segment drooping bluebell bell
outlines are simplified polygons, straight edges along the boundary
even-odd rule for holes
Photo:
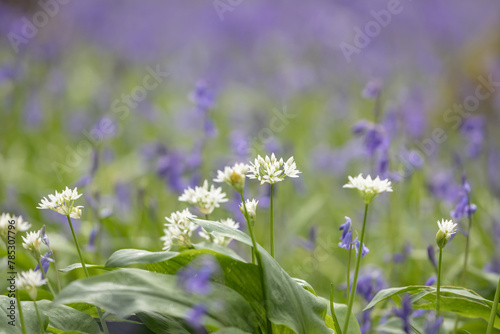
[[[87,249],[92,252],[95,251],[95,244],[96,238],[99,228],[96,226],[95,225],[92,229],[90,234],[89,237],[87,245]]]
[[[437,277],[436,275],[432,275],[434,276],[429,277],[425,284],[427,286],[431,286],[437,282]]]
[[[209,257],[204,257],[199,265],[189,265],[181,269],[178,273],[178,284],[186,291],[190,293],[205,295],[210,294],[212,290],[211,281],[212,276],[216,271],[216,266],[213,259]]]
[[[341,241],[338,243],[339,247],[343,248],[348,250],[354,248],[356,251],[356,256],[358,256],[359,250],[359,246],[360,242],[359,242],[357,237],[353,238],[352,222],[350,217],[345,216],[346,222],[339,227],[342,232],[340,239]],[[361,254],[362,258],[370,251],[363,242]]]
[[[380,268],[373,266],[365,268],[358,278],[357,287],[357,293],[361,296],[368,302],[372,300],[376,293],[383,289],[387,288],[387,284],[383,276],[382,272]]]
[[[411,296],[408,294],[403,297],[402,302],[401,308],[397,308],[393,310],[394,314],[400,318],[403,324],[403,331],[407,334],[411,334],[411,325],[410,320],[412,316],[412,309]]]

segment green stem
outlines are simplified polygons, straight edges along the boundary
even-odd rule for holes
[[[342,334],[339,323],[334,310],[333,295],[333,291],[334,287],[332,282],[331,284],[330,297],[330,304],[331,310],[332,318],[333,322],[334,320],[335,334]]]
[[[37,306],[36,301],[33,301],[37,316],[40,327],[42,333],[45,334],[45,332],[41,317],[40,318],[40,314]]]
[[[461,286],[465,285],[468,262],[469,254],[470,235],[472,224],[472,215],[468,213],[468,229],[466,238],[465,255],[464,262],[461,279]],[[470,201],[468,198],[468,205],[470,208]]]
[[[272,334],[272,326],[269,320],[269,315],[267,300],[266,301],[267,296],[266,287],[264,277],[264,270],[263,266],[262,259],[260,252],[258,249],[250,218],[249,217],[243,193],[241,192],[240,194],[244,210],[245,219],[247,222],[248,228],[252,242],[253,250],[254,250],[252,254],[255,254],[257,261],[260,273],[261,282],[263,293],[264,306],[266,317],[266,325],[268,334]]]
[[[347,288],[346,299],[349,300],[350,294],[350,269],[351,259],[352,249],[352,245],[351,245],[348,252],[347,272]],[[352,244],[352,239],[351,242]]]
[[[27,334],[26,328],[25,325],[24,318],[22,310],[21,302],[19,298],[19,296],[17,290],[16,291],[16,300],[18,308],[19,314],[20,319],[21,327],[23,334]]]
[[[274,234],[274,223],[273,214],[274,210],[273,203],[273,184],[271,184],[270,187],[270,241],[271,251],[271,255],[274,259],[275,255]]]
[[[89,278],[89,274],[85,265],[85,262],[81,253],[80,247],[75,234],[74,231],[73,227],[72,222],[69,215],[67,215],[67,219],[72,233],[76,248],[85,274],[86,278]],[[96,307],[99,316],[100,322],[102,326],[105,333],[105,334],[109,334],[109,333],[106,322],[103,318],[103,314],[100,308]]]
[[[89,275],[86,267],[85,262],[81,253],[80,247],[73,228],[72,222],[69,215],[68,214],[67,218],[72,234],[74,241],[80,260],[86,278],[89,278]]]
[[[362,229],[358,254],[356,264],[351,293],[350,293],[346,317],[343,330],[343,333],[347,333],[350,317],[353,305],[355,295],[357,287],[357,282],[362,254],[362,249],[364,240],[366,223],[367,217],[368,207],[368,203],[366,203],[365,206],[364,216]]]
[[[54,261],[54,271],[55,269],[57,283],[58,291],[59,292],[61,291],[61,287],[59,275],[59,272],[56,259],[55,260],[55,255],[52,249],[48,249],[52,252],[52,258]]]
[[[436,314],[437,318],[439,316],[440,304],[440,293],[441,279],[442,259],[442,249],[443,248],[439,247],[439,255],[438,270],[437,283],[436,310]]]
[[[38,264],[38,265],[40,269],[41,274],[42,272],[42,277],[44,277],[47,281],[47,286],[48,286],[50,291],[54,297],[56,296],[55,292],[48,278],[46,273],[44,272],[42,264],[40,259],[37,260]]]
[[[495,320],[497,312],[497,309],[500,297],[500,278],[499,280],[495,294],[493,306],[491,311],[488,325],[486,334],[491,334],[493,330]]]

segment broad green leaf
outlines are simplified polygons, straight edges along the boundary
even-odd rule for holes
[[[108,312],[122,318],[137,312],[155,312],[167,314],[176,317],[183,318],[192,307],[201,303],[207,307],[206,324],[218,327],[235,327],[251,332],[253,328],[250,319],[254,312],[245,299],[235,292],[222,284],[212,283],[213,293],[207,296],[186,293],[179,288],[177,276],[155,273],[138,269],[126,269],[115,270],[104,274],[72,282],[69,286],[62,290],[55,300],[56,305],[70,303],[89,303],[103,308]]]
[[[62,269],[59,269],[60,272],[65,272],[63,273],[69,272],[76,269],[82,268],[82,264],[80,263],[74,263]],[[87,268],[106,269],[103,265],[87,264],[86,265]]]
[[[199,250],[204,249],[209,249],[218,253],[226,255],[235,259],[239,261],[245,262],[245,260],[239,256],[236,252],[231,249],[227,247],[209,242],[203,242],[192,245],[194,248]]]
[[[42,317],[49,320],[48,327],[56,328],[64,333],[73,331],[91,334],[96,334],[100,333],[99,327],[96,322],[91,316],[64,305],[55,305],[51,302],[47,300],[37,301],[37,305]],[[41,332],[33,302],[24,300],[21,304],[25,322],[28,333],[33,334]],[[12,334],[22,333],[19,316],[17,312],[16,317],[16,326],[14,327],[7,324],[7,321],[0,321],[0,332]],[[7,312],[7,307],[12,299],[5,296],[0,296],[0,306],[4,312]],[[7,319],[6,314],[3,319]]]
[[[122,249],[115,252],[110,256],[105,265],[106,268],[115,268],[122,267],[133,264],[144,263],[150,263],[161,262],[169,259],[179,254],[178,252],[150,252],[145,250],[133,249]]]
[[[257,266],[249,263],[239,261],[226,255],[220,254],[208,249],[202,250],[188,250],[181,253],[177,256],[165,262],[149,264],[145,267],[149,270],[160,273],[171,274],[176,274],[179,269],[185,266],[199,256],[213,256],[219,264],[222,271],[222,275],[215,274],[212,278],[214,282],[223,284],[237,292],[246,299],[252,307],[257,312],[255,321],[263,325],[265,322],[265,313],[263,301],[263,296],[259,276],[259,271]]]
[[[190,334],[189,327],[181,320],[172,316],[155,312],[139,312],[135,314],[150,330],[157,334],[167,334],[171,333],[182,334]]]
[[[295,282],[301,286],[307,291],[308,291],[316,296],[317,296],[317,294],[312,286],[306,281],[302,279],[296,278],[292,278]]]
[[[373,307],[380,302],[381,302],[389,298],[398,294],[406,292],[410,293],[419,292],[425,289],[431,289],[430,287],[426,286],[405,286],[407,287],[390,288],[379,291],[370,302],[363,310],[364,311],[365,311]]]
[[[315,296],[296,283],[262,247],[258,246],[260,252],[262,257],[264,270],[264,279],[268,293],[265,299],[268,303],[269,313],[269,318],[273,324],[287,326],[297,333],[312,333],[319,334],[332,332],[325,323],[325,319],[327,307],[327,303],[323,300]],[[251,246],[252,244],[250,237],[241,231],[230,228],[217,222],[195,219],[196,224],[200,225],[208,231],[223,236],[232,238]]]

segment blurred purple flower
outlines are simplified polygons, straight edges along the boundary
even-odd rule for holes
[[[404,246],[403,251],[400,253],[395,253],[393,256],[393,261],[396,263],[400,263],[405,261],[408,257],[411,252],[412,248],[412,245],[408,242],[406,242]]]
[[[443,317],[441,316],[437,318],[435,312],[429,312],[426,317],[425,332],[427,334],[438,334],[442,323],[443,323]]]
[[[431,286],[437,282],[437,277],[436,275],[432,275],[434,276],[429,277],[425,284],[427,286]]]
[[[314,250],[316,246],[317,234],[318,226],[316,225],[312,225],[314,226],[311,226],[308,233],[308,237],[307,239],[303,238],[298,238],[296,239],[296,243],[301,247],[307,250],[312,251]],[[260,200],[259,203],[260,205]]]
[[[470,203],[470,197],[471,187],[467,181],[465,171],[464,171],[462,175],[462,187],[459,200],[454,210],[450,214],[453,219],[459,220],[465,215],[470,218],[477,210],[477,206]]]
[[[475,158],[479,156],[482,151],[482,145],[484,140],[485,128],[485,120],[484,116],[472,116],[464,121],[460,128],[460,132],[463,137],[468,141],[468,146],[467,144],[466,151],[467,155],[471,158]]]
[[[197,265],[195,264],[191,264],[181,269],[178,273],[178,284],[187,292],[196,294],[205,295],[210,294],[212,290],[211,283],[211,279],[212,275],[216,272],[216,266],[214,260],[210,257],[203,257]]]
[[[412,309],[411,296],[408,294],[403,297],[402,302],[401,308],[397,308],[393,310],[393,311],[397,317],[398,316],[402,321],[403,325],[403,331],[407,334],[411,334],[411,330],[410,332],[411,326],[410,321],[412,314]]]
[[[357,136],[363,136],[363,146],[366,152],[369,156],[373,156],[379,149],[387,149],[389,146],[389,139],[385,130],[382,125],[373,123],[366,120],[359,120],[352,128],[352,132]]]
[[[374,78],[374,79],[369,80],[365,86],[362,92],[363,97],[368,99],[377,98],[381,93],[383,86],[382,80],[378,78]]]
[[[91,231],[87,245],[87,250],[92,252],[95,251],[95,244],[96,238],[98,231],[99,230],[97,226],[94,226]]]
[[[435,249],[433,245],[429,245],[427,248],[427,250],[428,258],[431,263],[436,270],[437,270],[437,265],[435,255]]]
[[[387,288],[387,284],[380,269],[376,267],[369,268],[365,268],[359,278],[357,284],[357,293],[360,295],[368,302],[372,300],[376,293],[383,289]]]
[[[25,124],[30,127],[34,128],[39,126],[43,120],[43,112],[40,101],[39,94],[32,92],[29,96],[25,105],[24,114]]]
[[[187,312],[187,313],[184,319],[186,322],[191,328],[197,332],[194,333],[199,334],[206,333],[202,325],[203,319],[207,310],[204,304],[198,304],[194,306]]]

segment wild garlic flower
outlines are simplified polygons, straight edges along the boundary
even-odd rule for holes
[[[46,279],[43,278],[41,272],[37,271],[30,270],[21,273],[17,278],[16,285],[19,290],[26,290],[32,300],[36,300],[37,292],[37,288],[47,283]]]
[[[387,179],[381,180],[378,176],[373,180],[369,174],[366,178],[363,178],[362,174],[360,174],[356,177],[348,176],[349,182],[342,187],[345,188],[349,188],[358,190],[364,202],[368,204],[376,197],[381,193],[386,192],[392,192],[391,182]]]
[[[232,167],[226,166],[223,171],[219,170],[217,173],[217,177],[212,181],[220,183],[224,182],[228,184],[234,188],[238,193],[242,193],[244,188],[245,182],[245,177],[249,170],[249,165],[242,163],[237,163]]]
[[[2,213],[0,216],[0,236],[5,243],[8,244],[9,235],[13,238],[17,232],[23,232],[29,229],[31,226],[29,223],[23,220],[22,216],[15,217],[13,214],[12,216],[8,213]],[[11,221],[14,221],[11,225]]]
[[[185,210],[172,213],[170,217],[164,217],[169,222],[165,224],[164,235],[161,239],[164,244],[163,250],[169,251],[172,246],[176,245],[189,247],[191,246],[191,242],[190,238],[193,232],[198,226],[192,222],[191,219],[196,217],[195,215],[191,214],[189,210],[185,208]]]
[[[258,202],[259,201],[254,199],[250,200],[248,198],[245,202],[246,207],[248,215],[251,220],[255,220],[257,211]],[[240,210],[244,215],[245,213],[244,206],[242,202],[239,206]]]
[[[79,194],[76,187],[72,190],[67,187],[60,193],[56,191],[54,195],[50,194],[48,195],[49,199],[48,201],[46,197],[44,197],[39,204],[38,209],[50,209],[59,213],[66,216],[70,216],[72,218],[79,219],[81,215],[83,206],[74,206],[74,201],[78,199],[82,194]]]
[[[206,214],[207,215],[212,213],[214,209],[220,207],[220,203],[223,203],[228,201],[224,192],[222,192],[222,188],[216,188],[213,184],[209,189],[207,180],[205,180],[202,187],[196,186],[194,190],[189,186],[179,198],[179,201],[187,202],[197,206],[202,214]]]
[[[296,164],[292,156],[285,163],[282,158],[278,160],[273,153],[271,157],[267,156],[263,159],[260,155],[255,159],[254,163],[250,162],[250,168],[249,173],[247,176],[251,179],[258,179],[262,184],[267,183],[273,184],[277,182],[282,181],[286,176],[294,178],[299,176],[297,175],[301,172],[296,169]]]
[[[39,234],[39,232],[28,232],[25,237],[23,236],[22,238],[24,242],[22,243],[23,247],[29,251],[36,260],[38,260],[41,258],[40,245],[42,243],[42,239]]]
[[[442,248],[447,244],[450,239],[456,232],[456,226],[458,225],[452,222],[454,221],[450,220],[444,220],[444,219],[441,221],[437,220],[437,222],[439,229],[436,235],[436,241],[439,247]]]
[[[227,237],[221,236],[217,236],[212,233],[207,232],[203,227],[199,233],[199,236],[206,240],[222,246],[227,246],[232,239]],[[234,229],[238,229],[240,225],[232,219],[228,218],[229,219],[224,219],[217,221],[220,223],[224,225]]]

